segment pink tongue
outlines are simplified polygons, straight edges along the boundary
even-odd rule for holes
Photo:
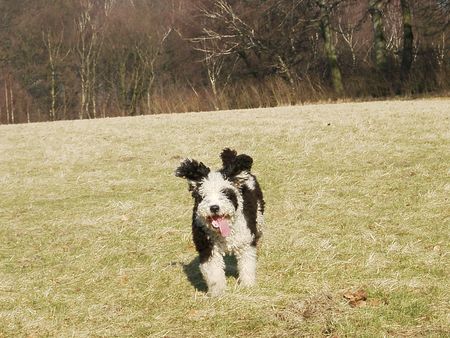
[[[212,220],[212,224],[215,228],[219,228],[219,230],[222,236],[226,237],[230,235],[230,228],[227,220],[223,217],[219,217],[217,218]]]

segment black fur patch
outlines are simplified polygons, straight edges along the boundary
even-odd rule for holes
[[[251,232],[254,236],[254,240],[251,244],[256,247],[258,241],[262,235],[258,230],[256,220],[257,219],[258,203],[259,202],[262,214],[264,211],[264,204],[263,195],[259,185],[255,177],[255,190],[250,190],[245,184],[241,188],[241,192],[243,199],[243,212],[248,226]]]
[[[209,175],[210,169],[201,162],[194,160],[187,159],[182,162],[178,168],[176,169],[175,176],[188,179],[189,180],[198,182]]]
[[[193,241],[196,249],[199,254],[200,263],[204,263],[209,260],[212,254],[213,244],[209,237],[206,233],[204,229],[196,222],[196,215],[199,203],[201,202],[202,198],[198,193],[193,192],[193,196],[195,200],[193,211],[192,220],[192,229]]]
[[[224,167],[231,165],[234,161],[237,155],[237,152],[234,150],[229,149],[231,148],[224,148],[220,156],[222,160],[223,166]]]
[[[243,171],[247,171],[250,172],[253,163],[253,159],[249,156],[245,154],[241,154],[236,156],[236,152],[231,150],[227,148],[222,153],[221,158],[222,156],[223,167],[220,171],[223,176],[231,179]]]
[[[208,261],[212,254],[213,245],[210,239],[203,228],[197,225],[194,220],[192,226],[192,231],[194,244],[199,255],[200,263],[204,263]]]
[[[264,214],[265,206],[265,202],[263,198],[263,195],[262,190],[259,184],[259,183],[254,175],[252,175],[255,181],[255,188],[254,192],[258,201],[260,205],[260,210],[262,214]]]
[[[235,211],[238,207],[238,200],[236,194],[234,190],[230,188],[227,188],[223,190],[224,195],[228,198],[227,199],[231,201],[235,209]]]

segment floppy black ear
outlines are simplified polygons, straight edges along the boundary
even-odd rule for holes
[[[253,162],[253,160],[249,155],[243,154],[237,156],[231,168],[232,169],[230,173],[233,176],[238,174],[244,171],[250,172]]]
[[[241,154],[236,156],[236,151],[225,148],[222,153],[221,156],[223,164],[223,167],[221,171],[225,176],[232,179],[239,175],[242,171],[250,172],[253,163],[253,159],[249,156],[245,154]]]
[[[237,155],[237,152],[234,150],[229,149],[231,148],[225,148],[220,155],[222,162],[224,168],[231,165],[235,160]]]
[[[190,181],[199,182],[204,178],[208,176],[210,169],[201,162],[195,161],[197,160],[185,159],[175,171],[175,176],[179,177],[184,178]]]

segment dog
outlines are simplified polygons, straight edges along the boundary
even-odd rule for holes
[[[262,191],[256,177],[251,172],[253,161],[251,157],[245,154],[238,155],[235,150],[225,148],[220,155],[222,162],[222,168],[217,171],[212,171],[201,162],[191,159],[184,160],[175,171],[176,176],[187,180],[194,202],[192,221],[192,229],[193,241],[199,256],[200,270],[207,285],[209,296],[219,296],[224,293],[226,286],[224,254],[232,254],[236,255],[240,285],[247,287],[255,285],[256,279],[257,245],[262,235],[263,217],[265,204]]]

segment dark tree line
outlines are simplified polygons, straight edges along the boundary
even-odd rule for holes
[[[0,0],[0,124],[69,119],[80,119],[132,115],[267,106],[344,97],[363,98],[430,93],[447,93],[450,84],[449,35],[450,2],[445,0],[134,0]]]

